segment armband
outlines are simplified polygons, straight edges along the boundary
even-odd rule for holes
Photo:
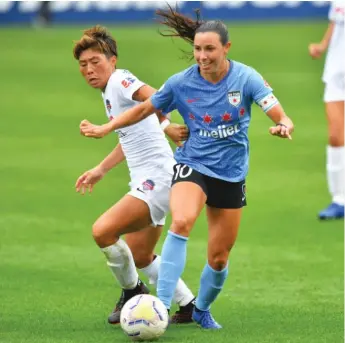
[[[264,112],[265,112],[269,111],[272,107],[279,103],[279,102],[275,96],[274,97],[273,93],[270,93],[259,101],[258,100],[258,104]]]

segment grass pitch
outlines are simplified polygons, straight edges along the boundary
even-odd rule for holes
[[[74,191],[75,180],[82,172],[98,163],[116,144],[115,134],[101,140],[85,139],[79,135],[78,124],[84,117],[99,124],[106,121],[100,94],[86,85],[79,74],[78,67],[72,56],[72,40],[80,37],[83,27],[55,28],[42,31],[21,28],[1,28],[0,35],[2,44],[0,69],[1,119],[0,131],[2,195],[0,205],[0,343],[102,343],[127,341],[120,328],[109,326],[105,321],[120,291],[106,267],[104,259],[91,238],[91,225],[98,216],[127,192],[128,173],[125,164],[110,172],[94,190],[94,194],[82,197]],[[324,61],[312,61],[307,54],[308,42],[320,40],[327,23],[290,23],[229,24],[233,44],[229,57],[253,66],[268,80],[289,116],[295,121],[296,130],[292,141],[275,139],[268,134],[269,121],[255,105],[250,129],[251,149],[250,169],[247,185],[249,206],[245,209],[237,243],[231,255],[229,277],[221,294],[211,310],[224,329],[217,332],[205,332],[193,326],[170,327],[160,342],[198,342],[202,341],[248,343],[343,343],[343,222],[317,222],[316,213],[329,203],[325,173],[325,150],[327,142],[327,132],[322,100],[323,87],[320,79]],[[187,67],[188,63],[181,59],[180,43],[158,36],[155,27],[112,27],[119,44],[119,68],[129,69],[144,81],[157,88],[171,75]],[[206,259],[206,219],[201,215],[189,241],[187,266],[183,277],[193,291],[197,292],[199,277]]]

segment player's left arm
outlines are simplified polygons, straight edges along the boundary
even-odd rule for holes
[[[248,88],[253,101],[258,105],[276,125],[269,128],[270,134],[283,138],[292,139],[291,135],[294,130],[294,126],[292,121],[286,114],[283,108],[276,97],[273,93],[273,90],[270,86],[262,77],[259,73],[254,70],[253,71],[248,81]]]
[[[160,125],[165,134],[170,137],[170,138],[177,146],[181,146],[183,141],[187,140],[189,133],[187,125],[182,125],[174,123],[171,123],[170,116],[171,118],[171,114],[169,113],[165,115],[160,111],[155,112],[159,120]],[[151,97],[151,96],[158,91],[152,87],[148,85],[144,85],[134,92],[132,98],[136,101],[143,102]]]

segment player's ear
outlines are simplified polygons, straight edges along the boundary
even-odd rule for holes
[[[227,55],[230,49],[232,43],[233,42],[229,41],[224,45],[224,50],[226,55]]]
[[[117,57],[114,55],[110,57],[110,63],[111,63],[113,67],[115,67],[117,62]]]

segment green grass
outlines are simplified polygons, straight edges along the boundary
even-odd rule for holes
[[[116,168],[96,187],[92,196],[82,197],[74,193],[74,183],[79,174],[93,166],[113,148],[116,142],[114,134],[102,140],[88,140],[78,134],[79,121],[85,118],[98,123],[106,121],[100,94],[87,86],[79,74],[77,63],[72,58],[72,40],[79,38],[82,27],[39,30],[1,28],[0,101],[1,122],[0,129],[2,195],[0,205],[0,343],[103,343],[128,341],[119,328],[106,325],[106,318],[119,292],[101,254],[91,238],[91,225],[100,214],[125,194],[129,178],[125,165]],[[213,314],[225,328],[218,332],[204,332],[192,325],[184,327],[170,327],[161,342],[198,342],[202,341],[248,343],[339,343],[343,341],[343,221],[319,223],[316,218],[317,211],[329,203],[325,174],[325,147],[327,143],[327,133],[322,101],[323,86],[320,80],[324,61],[311,61],[307,53],[307,43],[320,39],[326,26],[326,22],[308,23],[243,24],[229,25],[233,44],[230,56],[256,68],[271,84],[289,116],[293,118],[296,128],[293,141],[275,139],[268,134],[269,120],[255,107],[250,130],[251,148],[250,171],[247,184],[249,206],[245,209],[238,240],[231,256],[229,277],[221,294],[213,307]],[[156,27],[117,28],[112,30],[118,41],[120,57],[118,66],[130,70],[153,87],[159,87],[167,77],[187,67],[178,48],[184,45],[161,37],[156,32]],[[188,245],[188,260],[184,278],[193,291],[197,292],[199,277],[206,258],[206,221],[203,215],[198,221]]]

